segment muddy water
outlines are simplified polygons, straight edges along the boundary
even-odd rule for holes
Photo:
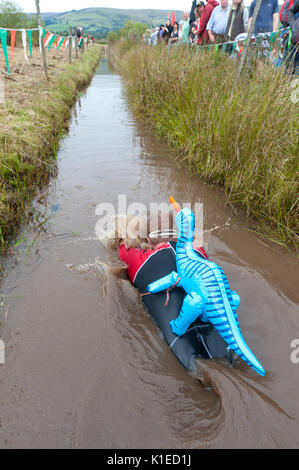
[[[299,365],[291,362],[291,340],[299,338],[298,291],[299,268],[295,256],[274,245],[266,244],[245,228],[244,222],[225,203],[223,195],[176,166],[164,144],[138,126],[127,109],[120,77],[109,70],[107,63],[103,61],[90,87],[76,107],[68,136],[64,139],[59,155],[59,174],[43,199],[40,195],[35,205],[49,220],[45,231],[36,231],[32,225],[25,228],[13,255],[6,262],[6,277],[1,286],[1,293],[6,295],[1,315],[4,326],[0,331],[6,346],[6,364],[0,367],[0,448],[150,448],[175,447],[198,448],[207,447],[236,448],[297,447],[299,443]],[[108,254],[95,236],[95,207],[102,201],[116,203],[118,193],[126,194],[128,203],[138,201],[143,203],[167,201],[170,192],[180,201],[203,201],[206,229],[212,229],[209,243],[209,257],[222,265],[242,300],[238,315],[245,338],[267,371],[266,378],[259,377],[243,363],[237,362],[235,369],[223,364],[212,362],[200,363],[201,373],[209,387],[204,388],[180,366],[140,303],[135,291],[126,280],[114,278],[107,270]]]

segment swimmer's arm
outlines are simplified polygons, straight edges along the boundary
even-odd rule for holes
[[[168,275],[152,283],[147,286],[147,291],[151,293],[157,293],[163,291],[172,287],[176,285],[180,286],[180,279],[178,274],[174,271]]]

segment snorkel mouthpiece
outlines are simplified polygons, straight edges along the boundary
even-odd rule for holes
[[[182,210],[181,209],[179,205],[174,199],[172,196],[170,196],[169,201],[172,206],[173,206],[174,210],[178,213]]]

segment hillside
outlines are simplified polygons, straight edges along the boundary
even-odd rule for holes
[[[109,31],[114,31],[122,27],[127,20],[131,20],[144,23],[151,25],[157,25],[165,22],[169,12],[168,10],[153,10],[147,9],[133,10],[104,8],[87,8],[89,9],[76,10],[60,13],[46,13],[42,14],[46,27],[54,32],[60,33],[67,32],[70,26],[75,27],[80,23],[86,32],[102,38],[106,36]],[[180,21],[183,17],[183,11],[176,11],[176,19]]]

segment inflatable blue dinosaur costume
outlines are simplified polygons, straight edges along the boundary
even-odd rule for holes
[[[240,298],[238,294],[230,289],[228,281],[223,270],[216,264],[200,257],[193,247],[195,224],[195,218],[193,213],[188,207],[181,210],[171,197],[171,202],[178,213],[175,219],[179,232],[176,248],[176,256],[177,272],[172,272],[167,276],[154,282],[147,287],[148,292],[157,293],[176,285],[183,288],[187,294],[185,298],[178,318],[170,322],[171,330],[179,336],[184,335],[191,324],[199,317],[202,322],[211,322],[230,348],[243,360],[260,375],[264,376],[265,372],[262,366],[246,344],[242,336],[236,311],[240,303]]]

